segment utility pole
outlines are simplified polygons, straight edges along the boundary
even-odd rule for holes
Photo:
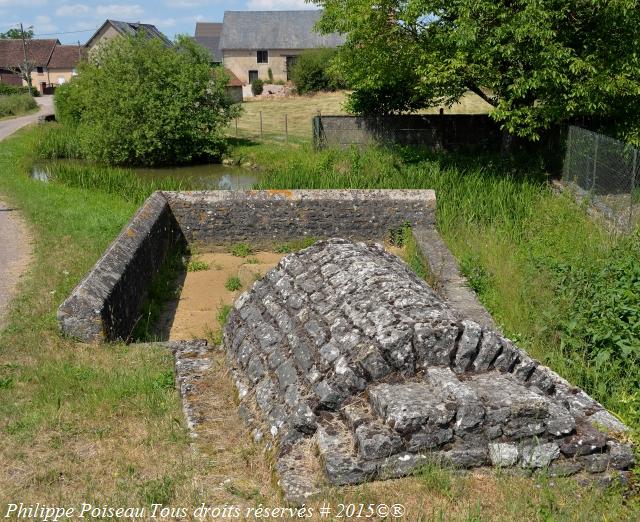
[[[20,22],[20,27],[22,39],[23,46],[24,60],[24,74],[26,75],[29,88],[29,94],[32,95],[32,87],[31,68],[28,59],[27,46],[23,26]]]

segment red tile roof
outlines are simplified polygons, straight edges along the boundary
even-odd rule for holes
[[[60,45],[58,39],[33,39],[27,41],[27,53],[29,61],[36,67],[46,67],[56,45]],[[22,40],[18,39],[0,39],[0,67],[18,67],[24,60],[24,53]]]
[[[84,55],[83,49],[75,45],[59,45],[55,47],[48,65],[49,68],[54,69],[73,69]]]

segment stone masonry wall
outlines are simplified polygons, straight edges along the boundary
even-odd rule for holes
[[[435,193],[430,190],[269,190],[254,191],[165,192],[172,210],[187,240],[204,248],[225,245],[233,242],[244,241],[263,245],[308,236],[323,238],[338,236],[356,239],[381,239],[393,228],[401,226],[406,222],[431,228],[435,220]]]
[[[60,327],[64,334],[89,342],[99,342],[119,339],[128,340],[139,317],[140,308],[146,297],[153,278],[158,272],[168,253],[174,248],[185,245],[184,237],[170,210],[168,203],[161,193],[156,192],[148,199],[109,247],[93,268],[58,309],[57,316]]]
[[[263,428],[277,440],[279,449],[277,468],[287,497],[301,499],[312,489],[300,468],[301,450],[312,440],[319,450],[326,478],[333,484],[346,484],[407,474],[430,455],[465,468],[489,465],[530,469],[548,467],[553,475],[622,473],[633,464],[632,450],[617,436],[627,428],[584,392],[574,387],[493,330],[466,319],[462,320],[402,260],[378,247],[334,238],[289,256],[237,300],[224,330],[224,343],[244,408],[253,409]]]
[[[200,249],[228,246],[239,241],[249,242],[255,247],[268,247],[274,243],[309,236],[324,238],[338,234],[350,238],[382,239],[391,230],[407,223],[432,228],[435,218],[435,193],[431,190],[283,190],[279,191],[237,191],[155,192],[145,203],[88,274],[58,309],[58,321],[62,332],[87,342],[98,342],[129,338],[139,317],[139,312],[154,277],[173,246],[195,243]]]

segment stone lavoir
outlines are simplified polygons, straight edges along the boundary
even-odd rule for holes
[[[592,398],[540,364],[497,332],[460,317],[422,280],[417,277],[405,263],[379,246],[332,238],[289,256],[237,300],[225,328],[223,341],[242,404],[259,437],[270,434],[277,440],[277,467],[286,497],[299,500],[316,491],[317,483],[304,466],[318,452],[327,481],[340,485],[405,475],[431,458],[463,468],[490,466],[523,469],[546,468],[552,475],[595,474],[602,478],[625,477],[634,462],[632,447],[623,441],[627,428]]]

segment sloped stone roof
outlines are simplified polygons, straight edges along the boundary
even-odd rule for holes
[[[264,49],[306,49],[322,47],[336,47],[344,43],[344,37],[336,33],[328,35],[322,35],[314,30],[314,26],[321,16],[322,11],[316,10],[300,10],[296,11],[226,11],[224,15],[222,34],[220,44],[220,49],[245,49],[249,50]]]

